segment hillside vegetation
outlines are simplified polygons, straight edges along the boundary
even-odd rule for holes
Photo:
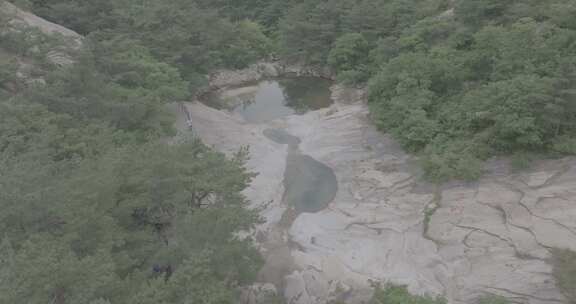
[[[0,19],[0,45],[3,51],[0,79],[0,236],[0,303],[28,304],[109,303],[237,303],[240,287],[252,282],[262,260],[249,239],[238,238],[237,232],[250,229],[259,220],[256,211],[246,209],[247,201],[240,193],[254,176],[242,167],[248,151],[241,151],[231,159],[210,149],[194,139],[184,138],[174,145],[164,144],[165,138],[174,135],[172,114],[167,112],[165,103],[184,99],[193,92],[195,75],[209,68],[208,64],[219,66],[242,64],[241,60],[258,54],[265,45],[258,43],[258,50],[245,45],[225,50],[219,39],[206,41],[202,35],[195,45],[187,44],[176,50],[172,41],[159,41],[163,39],[179,39],[170,27],[159,27],[166,32],[146,33],[138,27],[154,29],[164,20],[132,20],[134,11],[122,11],[118,8],[117,26],[88,33],[81,48],[68,54],[75,63],[62,66],[50,62],[50,51],[67,46],[59,35],[46,35],[36,28],[11,22],[13,16],[4,12]],[[200,12],[205,20],[195,20],[217,36],[234,28],[240,43],[265,38],[254,23],[245,22],[240,28],[217,16]],[[176,68],[188,52],[198,52],[216,59],[190,57],[199,62],[187,64],[188,70]],[[102,22],[95,13],[85,19]],[[187,12],[180,7],[171,7],[183,14]],[[183,16],[177,22],[189,22]],[[239,39],[239,32],[249,37]],[[195,28],[190,23],[181,26]],[[92,23],[81,26],[97,26]]]
[[[391,133],[408,151],[420,154],[428,177],[439,180],[450,178],[476,178],[481,174],[482,160],[495,155],[516,155],[521,159],[530,153],[550,155],[574,154],[576,148],[576,2],[564,0],[540,1],[523,0],[507,1],[485,0],[469,1],[369,0],[351,1],[334,0],[330,1],[305,1],[291,9],[278,25],[283,52],[290,57],[297,57],[308,62],[331,66],[337,73],[340,81],[350,84],[368,83],[370,107],[374,121],[382,130]]]

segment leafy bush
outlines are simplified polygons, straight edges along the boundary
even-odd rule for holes
[[[558,287],[566,296],[570,303],[576,303],[576,252],[566,249],[554,249],[552,252],[553,273]]]
[[[552,149],[556,152],[563,154],[571,155],[572,154],[576,154],[576,138],[568,136],[564,135],[566,136],[560,136],[554,139],[554,141],[552,145]]]
[[[531,163],[534,161],[535,157],[533,154],[524,152],[516,152],[518,153],[514,153],[511,157],[511,166],[513,170],[523,170],[529,168]]]
[[[0,62],[0,86],[4,86],[7,82],[17,81],[16,73],[18,69],[18,65],[17,61],[13,60],[11,60],[7,62]]]
[[[353,70],[367,63],[367,57],[370,47],[367,41],[361,34],[355,33],[349,33],[351,34],[346,34],[337,39],[328,56],[328,64],[337,71],[344,71]]]
[[[475,143],[468,141],[462,141],[458,142],[452,142],[448,144],[440,142],[433,144],[425,149],[420,161],[425,172],[425,176],[429,179],[435,181],[444,181],[451,178],[458,178],[466,180],[474,180],[481,176],[482,170],[482,160],[476,156]]]
[[[425,295],[423,296],[419,296],[410,294],[405,286],[387,285],[383,287],[379,286],[376,289],[370,304],[445,304],[448,302],[444,299],[439,297],[433,297]]]
[[[509,304],[512,302],[511,301],[504,297],[491,295],[493,296],[486,296],[482,297],[478,300],[478,304]]]
[[[359,69],[340,71],[335,79],[340,83],[350,86],[362,85],[366,82],[370,74],[365,69],[365,67],[360,67]]]
[[[477,25],[488,20],[492,20],[497,19],[503,16],[506,8],[509,5],[507,1],[489,0],[461,0],[457,2],[455,12],[458,18],[464,22],[470,24]]]

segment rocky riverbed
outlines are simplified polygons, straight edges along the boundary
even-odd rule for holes
[[[408,285],[411,292],[443,295],[452,303],[471,303],[479,296],[490,294],[505,296],[518,303],[567,303],[555,286],[549,262],[551,248],[556,247],[576,249],[576,161],[571,158],[540,162],[527,172],[513,173],[503,160],[488,162],[485,175],[477,182],[434,185],[423,182],[415,159],[404,152],[388,135],[378,132],[369,122],[363,91],[332,86],[332,96],[335,103],[329,108],[281,118],[267,123],[251,124],[237,117],[196,102],[185,104],[191,114],[194,132],[206,143],[225,153],[231,153],[248,144],[251,155],[247,167],[258,174],[245,194],[267,221],[253,232],[267,261],[260,275],[262,289],[271,290],[270,282],[291,304],[326,303],[331,300],[341,300],[347,303],[361,303],[370,297],[371,284],[379,282],[389,282]],[[337,180],[336,194],[326,208],[312,212],[296,212],[286,201],[284,177],[289,155],[296,144],[300,155],[306,155],[331,169]],[[292,144],[273,139],[267,129],[282,130],[281,138],[292,140]],[[225,79],[239,80],[231,75],[214,77],[223,85]]]

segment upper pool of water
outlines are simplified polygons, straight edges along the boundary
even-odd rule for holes
[[[256,123],[264,122],[290,115],[297,114],[302,114],[308,111],[328,107],[332,102],[329,89],[330,81],[324,79],[311,77],[296,77],[294,78],[287,78],[266,80],[250,85],[246,85],[241,87],[229,88],[220,91],[209,95],[205,98],[205,102],[213,107],[227,109],[243,117],[247,122]]]

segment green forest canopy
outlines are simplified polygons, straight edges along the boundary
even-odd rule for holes
[[[162,139],[174,135],[172,114],[166,111],[165,103],[187,98],[197,86],[197,76],[214,67],[234,67],[261,56],[268,41],[255,23],[243,21],[237,26],[216,14],[172,5],[153,8],[136,7],[127,1],[114,8],[114,17],[91,12],[81,16],[91,23],[73,24],[78,20],[60,21],[87,34],[83,49],[73,54],[76,64],[59,69],[47,59],[48,51],[64,42],[55,37],[46,37],[34,29],[7,30],[9,16],[2,16],[3,29],[0,33],[2,53],[0,88],[0,209],[0,303],[90,303],[94,304],[117,303],[237,303],[239,287],[252,282],[262,262],[250,239],[237,238],[238,231],[250,229],[260,220],[256,212],[247,208],[248,201],[240,194],[254,176],[242,167],[248,151],[241,150],[234,158],[227,158],[191,138],[183,138],[178,144],[166,145]],[[152,18],[134,19],[142,8],[148,16],[165,16],[158,11],[167,9],[183,14],[181,19],[171,18],[174,27],[156,27],[165,20]],[[34,65],[29,77],[40,77],[45,80],[32,82],[16,76],[18,65],[16,58]],[[194,25],[190,21],[202,25],[203,29],[184,37],[171,33]],[[52,3],[57,6],[79,5],[74,9],[90,11],[92,2]],[[238,40],[238,45],[222,44],[222,32]],[[100,27],[101,18],[114,18],[114,28]],[[185,19],[186,13],[197,13],[203,20]],[[198,59],[195,52],[209,56],[214,59]],[[180,49],[164,47],[179,45]],[[190,69],[178,69],[185,64]],[[213,33],[204,35],[209,28]]]
[[[206,83],[205,75],[217,68],[241,68],[276,53],[284,59],[331,67],[340,81],[349,85],[368,85],[371,116],[378,127],[391,134],[409,151],[420,155],[428,177],[435,179],[479,177],[483,160],[493,155],[539,153],[553,156],[576,153],[576,3],[571,0],[269,0],[182,0],[164,1],[120,0],[19,0],[18,4],[45,18],[85,35],[84,48],[74,54],[75,65],[59,69],[45,58],[50,48],[63,42],[32,30],[0,31],[0,209],[0,303],[110,303],[237,303],[239,286],[252,282],[262,260],[250,242],[236,237],[238,231],[251,228],[260,220],[240,193],[254,176],[244,170],[245,150],[231,160],[191,138],[170,146],[160,140],[173,134],[173,118],[164,105],[168,102],[187,99]],[[376,292],[374,303],[439,303],[443,301],[424,297],[410,299],[403,288],[389,287]],[[15,76],[19,65],[12,58],[23,57],[35,64],[31,75],[45,79],[45,84],[33,84]],[[561,288],[570,296],[569,285],[576,277],[567,267],[556,267]],[[571,253],[560,251],[563,265],[574,265]],[[5,30],[7,16],[1,16],[0,24]]]
[[[290,10],[279,22],[280,51],[290,58],[295,57],[314,64],[329,65],[336,71],[340,81],[350,84],[368,83],[370,108],[374,122],[381,129],[392,134],[408,151],[420,154],[428,177],[439,180],[450,178],[475,178],[480,176],[482,161],[491,156],[505,154],[523,155],[530,153],[553,155],[575,154],[576,150],[576,16],[576,2],[568,0],[534,1],[530,0],[499,1],[495,0],[428,1],[420,0],[391,0],[334,1],[303,1]]]

